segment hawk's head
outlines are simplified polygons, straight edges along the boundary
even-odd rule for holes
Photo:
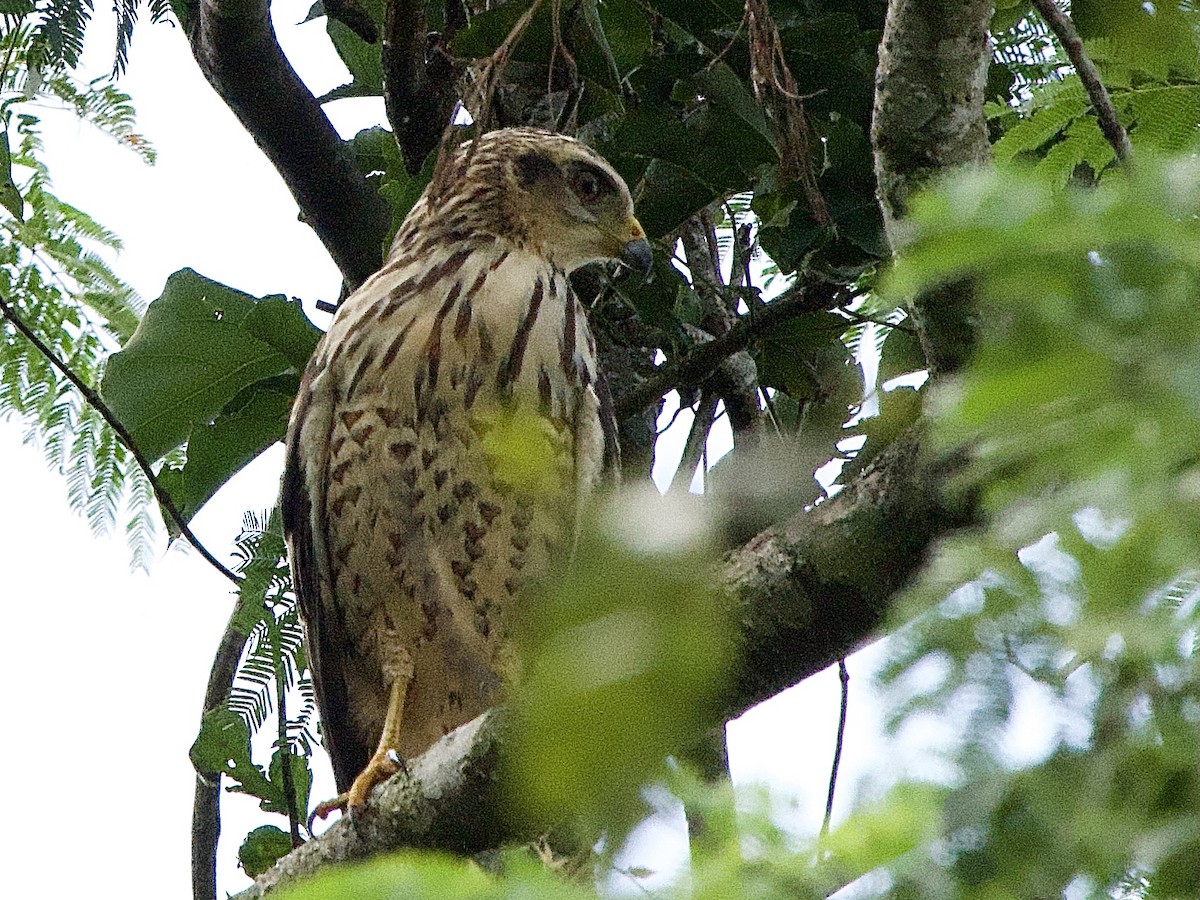
[[[503,129],[486,134],[477,140],[473,151],[461,158],[468,163],[452,198],[448,198],[444,214],[449,214],[461,197],[460,211],[469,214],[472,226],[526,246],[567,272],[593,261],[618,258],[643,276],[650,268],[652,257],[644,232],[635,217],[629,188],[615,170],[591,148],[567,136],[531,129]]]

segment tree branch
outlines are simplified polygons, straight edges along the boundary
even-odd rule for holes
[[[321,835],[281,859],[272,869],[257,878],[254,885],[236,896],[236,900],[251,900],[315,873],[325,865],[359,859],[402,847],[437,848],[467,854],[495,847],[513,835],[512,824],[505,812],[496,785],[504,729],[502,716],[493,710],[451,732],[376,791],[363,815],[352,818],[346,815]]]
[[[438,145],[456,101],[454,73],[450,56],[440,44],[430,45],[424,0],[387,0],[382,57],[384,77],[383,90],[388,119],[404,155],[405,165],[411,174],[419,172],[427,155]]]
[[[379,268],[391,215],[388,205],[360,172],[346,143],[342,141],[318,103],[286,59],[276,39],[265,0],[197,0],[190,7],[183,23],[195,58],[203,74],[241,122],[283,178],[299,207],[302,219],[311,225],[351,288],[356,287]]]
[[[743,316],[724,334],[697,347],[680,359],[665,363],[656,370],[654,375],[617,398],[615,404],[618,418],[622,419],[637,414],[674,389],[698,384],[709,376],[729,357],[747,348],[757,337],[802,315],[827,309],[833,301],[835,286],[823,284],[793,291]]]
[[[680,461],[672,477],[668,491],[686,495],[689,491],[698,466],[703,458],[709,434],[712,427],[719,398],[714,392],[706,390],[702,393],[696,408],[693,420]]]
[[[1132,162],[1133,150],[1127,132],[1120,122],[1110,95],[1102,83],[1098,69],[1087,54],[1081,38],[1072,22],[1053,0],[1033,0],[1033,4],[1047,25],[1058,38],[1083,84],[1096,113],[1100,129],[1113,148],[1117,158],[1122,165],[1129,166]]]
[[[982,111],[991,44],[988,28],[993,10],[993,0],[889,0],[888,13],[879,53],[873,120],[871,132],[879,194],[888,236],[894,241],[897,222],[905,216],[910,197],[931,179],[950,170],[985,162],[991,155]],[[960,369],[973,353],[979,335],[973,292],[963,284],[953,284],[912,299],[912,312],[932,375]]]

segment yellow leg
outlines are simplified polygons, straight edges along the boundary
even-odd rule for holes
[[[319,804],[312,815],[323,819],[333,810],[344,810],[353,816],[362,812],[373,789],[406,767],[397,751],[409,678],[399,677],[393,681],[383,728],[377,749],[363,770],[355,779],[348,791],[329,801]]]

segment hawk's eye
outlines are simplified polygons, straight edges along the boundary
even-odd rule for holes
[[[594,201],[600,195],[600,185],[599,181],[594,174],[588,171],[583,171],[576,174],[573,187],[575,192],[580,198],[586,202]]]
[[[615,186],[608,174],[593,166],[581,162],[570,166],[569,170],[569,179],[571,188],[577,197],[586,204],[590,204],[596,201],[606,194],[615,191]]]

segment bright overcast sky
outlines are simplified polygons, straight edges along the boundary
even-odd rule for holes
[[[160,550],[149,574],[132,572],[122,536],[96,539],[82,519],[68,510],[63,479],[48,470],[38,450],[21,444],[22,423],[0,422],[0,460],[5,482],[5,513],[0,519],[7,624],[0,637],[0,676],[8,687],[0,762],[9,809],[3,825],[8,895],[90,896],[103,884],[164,897],[189,897],[189,838],[193,775],[186,753],[195,735],[209,662],[232,605],[228,584],[187,549]],[[121,236],[127,248],[116,261],[116,270],[148,300],[158,295],[168,274],[185,266],[255,295],[282,293],[301,297],[310,310],[315,299],[336,299],[339,276],[312,232],[297,221],[295,205],[276,173],[200,75],[179,28],[142,23],[134,35],[129,71],[119,85],[134,98],[142,131],[158,149],[158,165],[149,168],[105,136],[67,116],[47,117],[44,143],[55,191]],[[787,819],[806,832],[819,827],[837,719],[838,685],[831,670],[749,714],[730,728],[731,761],[737,782],[765,781],[798,803]],[[226,557],[245,509],[263,510],[273,504],[282,457],[277,446],[229,485],[196,519],[194,529],[211,550]],[[277,0],[272,7],[282,44],[310,87],[319,93],[347,79],[324,35],[324,20],[299,26],[310,0]],[[878,705],[862,678],[853,687],[840,804],[845,809],[856,774],[879,760]],[[220,877],[221,890],[238,891],[248,884],[234,862],[235,848],[250,827],[282,818],[258,813],[253,801],[226,794]],[[344,136],[382,121],[382,101],[338,101],[327,109]],[[102,74],[111,63],[112,21],[105,4],[90,33],[84,78]],[[331,791],[333,781],[321,771],[314,794]],[[852,675],[870,668],[864,661],[851,660]]]

